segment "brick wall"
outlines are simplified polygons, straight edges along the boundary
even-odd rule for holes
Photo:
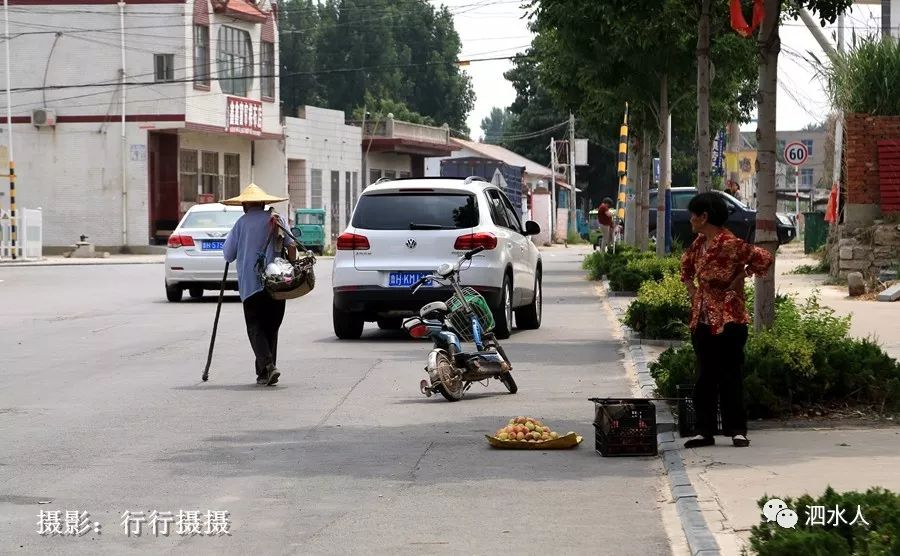
[[[878,141],[887,140],[900,140],[900,116],[876,117],[864,114],[847,114],[845,124],[844,160],[846,165],[846,185],[847,191],[846,202],[850,204],[871,205],[880,205],[880,193],[878,169]]]

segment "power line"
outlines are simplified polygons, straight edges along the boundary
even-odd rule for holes
[[[276,74],[273,76],[282,78],[300,76],[310,76],[323,74],[344,73],[377,69],[383,69],[399,67],[413,67],[446,64],[454,65],[460,62],[454,62],[441,61],[437,62],[431,62],[404,64],[392,64],[354,68],[336,68],[325,70]],[[64,85],[20,88],[10,89],[11,92],[31,92],[35,91],[122,86],[121,82],[106,81],[106,82],[71,85]],[[206,83],[210,81],[220,81],[237,79],[232,77],[214,77],[210,75],[209,79],[201,78],[193,78],[173,80],[162,82],[127,82],[123,84],[128,87],[153,86],[161,86],[169,84],[188,83]],[[67,100],[73,100],[106,94],[111,92],[107,90],[98,92],[88,93],[81,95],[52,99],[52,102],[59,102]],[[474,63],[487,61],[510,60],[524,56],[518,54],[513,56],[506,56],[470,59],[465,62]],[[17,108],[34,105],[34,102],[30,102],[11,106]],[[272,75],[257,75],[253,78],[268,78]],[[5,92],[5,89],[0,89],[0,92]]]

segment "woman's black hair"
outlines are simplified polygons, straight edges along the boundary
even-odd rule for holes
[[[728,207],[722,195],[712,192],[706,192],[694,196],[689,203],[688,210],[695,215],[700,216],[705,213],[708,219],[708,223],[717,227],[722,227],[728,219]]]
[[[608,197],[604,197],[606,198],[603,198],[602,203],[608,205],[606,206],[611,206],[613,205],[613,201]]]

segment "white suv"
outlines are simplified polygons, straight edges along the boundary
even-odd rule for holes
[[[510,336],[514,311],[518,329],[537,329],[541,322],[542,300],[541,284],[542,264],[539,251],[529,237],[541,231],[537,223],[529,221],[523,227],[519,215],[500,188],[480,178],[417,178],[375,182],[361,194],[348,228],[338,239],[333,274],[333,325],[336,336],[341,339],[358,339],[366,321],[376,321],[381,329],[399,328],[402,318],[413,315],[426,303],[451,298],[451,290],[440,286],[422,287],[415,296],[409,288],[423,276],[434,272],[441,263],[454,261],[465,252],[479,246],[486,247],[461,274],[461,283],[480,292],[493,308],[496,337],[504,339]]]

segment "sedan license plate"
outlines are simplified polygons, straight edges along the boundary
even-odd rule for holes
[[[219,251],[223,250],[225,241],[223,240],[203,240],[201,244],[201,250],[206,251],[218,250]]]
[[[430,272],[390,272],[389,279],[388,287],[410,287],[417,283],[422,278],[432,273]],[[433,282],[430,281],[425,284],[425,286],[433,285]]]

